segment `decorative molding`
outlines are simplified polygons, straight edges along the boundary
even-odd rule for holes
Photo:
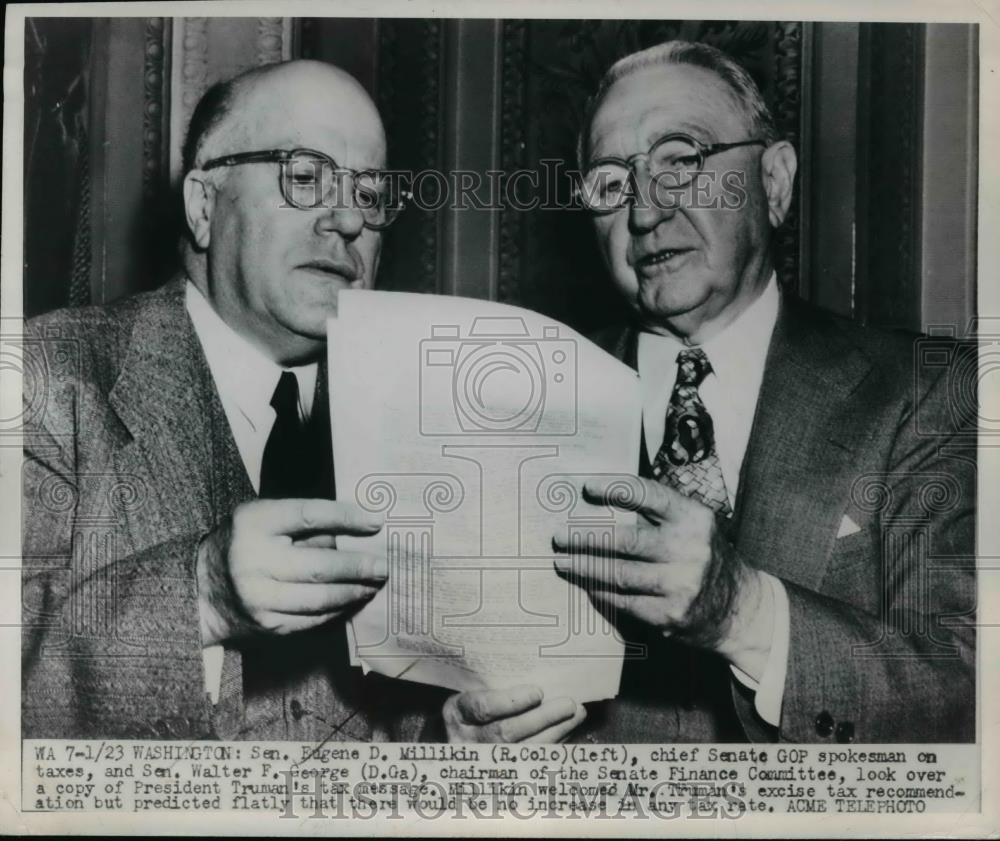
[[[801,149],[803,58],[803,25],[798,22],[777,22],[775,26],[774,43],[773,114],[780,136],[790,142],[802,155],[807,151]],[[786,218],[775,234],[775,270],[780,283],[785,289],[795,290],[799,288],[799,245],[802,234],[800,222],[801,188],[793,191],[792,200]]]
[[[86,128],[81,128],[80,144],[82,151],[78,158],[77,205],[73,242],[71,275],[67,302],[69,306],[83,306],[91,303],[92,236],[91,203],[91,181],[88,133]]]
[[[145,28],[143,91],[143,190],[145,200],[151,199],[161,187],[163,179],[164,152],[165,82],[167,76],[165,72],[167,51],[166,46],[167,33],[164,18],[147,18]]]
[[[526,53],[527,24],[522,20],[504,20],[501,34],[500,125],[500,170],[509,174],[526,166],[525,143]],[[505,207],[500,217],[497,286],[497,301],[519,304],[521,300],[521,257],[524,232],[524,213]]]
[[[865,288],[858,290],[862,302],[861,315],[869,322],[883,326],[920,329],[919,222],[920,209],[917,197],[921,176],[922,92],[922,24],[872,24],[870,28],[870,63],[861,72],[869,74],[870,90],[867,133],[869,158],[863,184],[869,195],[867,219],[859,219],[857,224],[867,226],[868,253],[858,255],[866,263]]]
[[[280,17],[257,18],[256,65],[264,65],[279,62],[283,60],[285,53],[284,49],[285,35],[285,19]]]
[[[900,77],[902,81],[902,89],[897,97],[885,97],[894,101],[884,103],[899,117],[891,124],[896,128],[892,138],[896,147],[897,177],[896,195],[898,200],[893,204],[898,222],[898,239],[896,245],[899,289],[912,282],[915,266],[915,239],[916,221],[915,188],[918,177],[920,133],[917,98],[916,41],[916,25],[905,25],[901,32],[901,43],[898,53],[901,60]]]
[[[94,147],[101,145],[101,131],[93,126],[104,108],[103,64],[96,58],[102,52],[106,26],[97,19],[28,17],[24,25],[23,138],[23,307],[26,318],[60,307],[90,304],[94,255]]]
[[[441,145],[440,138],[442,114],[440,101],[442,64],[441,60],[443,27],[440,20],[428,19],[421,22],[421,40],[424,59],[421,69],[421,109],[422,116],[419,139],[422,161],[426,166],[437,167],[440,162]],[[437,217],[433,215],[425,220],[421,232],[421,291],[438,292],[439,282],[439,251],[440,229]]]
[[[385,19],[378,22],[378,47],[377,100],[385,124],[392,166],[417,173],[429,169],[440,170],[442,163],[442,90],[444,25],[437,19]],[[438,292],[440,287],[439,273],[441,236],[440,214],[410,208],[383,241],[384,250],[379,282],[387,288],[409,291]]]
[[[378,29],[378,45],[379,73],[377,97],[380,110],[387,135],[392,136],[395,126],[394,113],[391,107],[394,103],[396,94],[395,79],[397,64],[396,53],[398,48],[397,25],[393,20],[385,20],[380,22]],[[303,48],[315,54],[315,22],[310,22],[309,28],[303,28]]]
[[[181,126],[186,128],[195,107],[206,88],[209,65],[208,56],[209,39],[208,34],[209,18],[201,17],[182,18],[180,22],[183,33],[181,41],[181,77],[182,89],[180,98],[181,112]]]

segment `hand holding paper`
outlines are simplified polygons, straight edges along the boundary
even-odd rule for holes
[[[567,697],[545,698],[541,690],[531,686],[518,686],[508,690],[471,690],[451,696],[444,705],[443,717],[449,741],[490,743],[527,741],[540,742],[556,742],[562,740],[586,718],[586,708]]]
[[[604,564],[616,530],[633,523],[635,515],[612,506],[591,506],[580,494],[586,479],[620,480],[623,493],[638,460],[641,403],[635,373],[584,338],[537,313],[479,300],[388,292],[347,291],[340,294],[338,318],[328,324],[334,456],[338,496],[385,517],[385,529],[375,537],[338,539],[340,548],[368,549],[377,540],[389,559],[388,585],[352,619],[352,658],[365,669],[460,690],[536,685],[550,698],[569,696],[580,702],[616,695],[625,645],[611,622],[594,610],[585,591],[555,574],[552,533],[564,533],[587,563]]]

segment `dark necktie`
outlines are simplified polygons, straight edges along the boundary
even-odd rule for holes
[[[279,717],[287,702],[290,688],[302,684],[303,678],[316,668],[316,650],[337,650],[346,660],[347,650],[344,627],[342,623],[296,634],[294,638],[262,634],[227,646],[223,663],[217,722],[226,721],[227,733],[235,727],[236,739],[246,732],[251,722],[267,724]],[[261,498],[335,498],[328,399],[323,384],[326,370],[321,365],[311,417],[307,422],[300,418],[298,381],[292,372],[286,371],[281,374],[270,403],[276,415],[262,458],[259,494]]]
[[[716,511],[728,517],[732,512],[725,483],[715,445],[713,422],[698,392],[699,386],[712,370],[711,364],[701,348],[682,350],[677,356],[678,373],[667,409],[664,438],[652,466],[653,476],[659,481],[674,487],[687,496],[697,499]]]
[[[299,393],[297,379],[290,371],[281,374],[270,404],[277,414],[263,453],[259,495],[263,498],[334,498],[332,471],[332,446],[330,436],[328,407],[318,394],[309,421],[302,421],[299,411]]]

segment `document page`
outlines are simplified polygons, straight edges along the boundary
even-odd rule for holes
[[[617,695],[625,646],[612,622],[594,609],[584,590],[554,572],[552,536],[562,533],[586,563],[607,563],[615,529],[634,523],[634,512],[586,502],[581,489],[587,478],[621,480],[623,502],[632,490],[623,480],[636,472],[642,410],[636,372],[564,325],[525,309],[480,300],[418,294],[357,290],[340,293],[338,316],[329,323],[329,378],[337,496],[385,516],[384,530],[370,538],[338,537],[338,547],[386,552],[390,578],[376,597],[353,617],[350,630],[352,662],[366,670],[459,690],[538,684],[548,696],[568,695],[583,703]]]

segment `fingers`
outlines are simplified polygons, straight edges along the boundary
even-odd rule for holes
[[[274,634],[283,635],[304,631],[317,627],[339,616],[342,611],[335,611],[327,614],[301,615],[286,614],[274,612],[264,612],[257,620],[260,628]]]
[[[579,556],[584,555],[588,557],[606,557],[610,554],[621,557],[649,560],[658,560],[663,551],[662,537],[651,525],[643,526],[618,526],[614,528],[610,547],[585,542],[578,537],[570,543],[565,534],[555,534],[552,539],[553,546],[557,551],[573,553]]]
[[[654,627],[661,628],[672,622],[662,598],[657,596],[624,594],[603,590],[593,590],[588,593],[595,607],[610,621],[614,622],[617,615],[623,613],[636,618]]]
[[[385,557],[365,552],[319,548],[298,544],[288,547],[282,547],[266,554],[264,570],[268,577],[276,581],[306,583],[364,583],[380,585],[388,577],[388,564]]]
[[[636,512],[655,522],[663,521],[670,516],[672,508],[680,501],[681,507],[686,498],[675,489],[658,482],[634,476],[626,477],[617,476],[606,478],[593,478],[585,481],[583,489],[585,499],[596,503]]]
[[[640,561],[606,557],[556,557],[555,566],[559,574],[588,589],[609,590],[625,594],[643,594],[662,595],[663,565]]]
[[[315,532],[363,536],[377,533],[383,525],[382,517],[365,511],[356,505],[344,502],[318,499],[301,499],[265,500],[261,499],[240,505],[233,514],[234,529],[272,535],[277,534],[293,536]]]
[[[539,743],[554,743],[562,741],[578,726],[587,718],[586,708],[581,704],[575,704],[576,708],[571,717],[559,723],[538,732],[534,735],[524,740]]]
[[[302,546],[331,549],[336,548],[336,536],[328,533],[320,533],[318,534],[311,534],[306,537],[298,538],[293,541],[293,546]]]
[[[571,698],[561,697],[543,701],[543,690],[534,686],[521,686],[506,690],[482,690],[468,691],[450,697],[444,706],[443,714],[450,741],[495,742],[519,742],[523,741],[554,742],[564,738],[586,717],[586,710]]]
[[[488,724],[497,719],[516,715],[536,707],[541,704],[543,693],[537,686],[523,685],[507,690],[475,690],[462,693],[456,697],[457,709],[466,723],[473,724]]]
[[[244,602],[250,610],[259,613],[269,612],[300,616],[342,612],[372,598],[378,591],[380,587],[363,584],[317,584],[282,583],[263,589],[251,588],[244,595]]]
[[[279,546],[265,552],[255,565],[242,574],[234,573],[233,580],[243,602],[252,614],[268,611],[293,615],[314,615],[331,612],[341,612],[369,599],[376,594],[387,578],[386,558],[366,553],[299,546]]]
[[[575,718],[580,705],[568,697],[548,700],[536,708],[497,723],[497,739],[502,742],[535,741],[550,741],[539,737],[542,733],[555,730]]]

